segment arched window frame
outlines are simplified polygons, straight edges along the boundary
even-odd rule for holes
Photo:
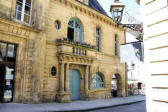
[[[74,30],[73,40],[71,41],[76,41],[83,42],[83,40],[82,27],[81,22],[75,18],[71,18],[68,23],[68,28],[70,28],[74,29]],[[75,31],[77,33],[79,30],[79,41],[75,35]]]
[[[104,88],[104,80],[101,74],[100,73],[96,73],[92,78],[92,89],[100,89]]]

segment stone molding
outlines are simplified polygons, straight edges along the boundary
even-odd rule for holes
[[[20,23],[15,22],[6,20],[0,18],[0,32],[3,33],[10,35],[16,35],[14,36],[25,38],[30,37],[30,35],[32,32],[39,33],[40,31],[41,30],[34,29],[30,26],[27,26]]]
[[[114,24],[116,23],[112,20],[113,19],[109,17],[100,13],[93,9],[88,6],[80,4],[80,3],[73,0],[53,0],[50,2],[58,2],[67,6],[69,6],[69,7],[78,11],[80,11],[80,13],[83,13],[93,18],[94,19],[96,19],[100,21],[105,23],[106,24],[110,25],[114,27],[118,27],[119,29],[123,31],[124,30],[126,30],[121,26],[117,26],[117,24]]]
[[[64,55],[66,54],[62,55],[58,55],[58,60],[61,62],[72,64],[86,65],[91,65],[93,63],[93,59],[85,57],[77,56]]]

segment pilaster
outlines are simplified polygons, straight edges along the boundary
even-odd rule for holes
[[[58,95],[57,93],[57,98],[58,102],[63,102],[61,103],[66,102],[71,102],[71,93],[69,91],[69,64],[67,63],[66,65],[65,62],[60,62],[60,89]],[[65,71],[64,67],[65,69],[65,64],[66,66],[66,71]]]

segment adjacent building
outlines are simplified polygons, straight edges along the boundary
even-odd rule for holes
[[[120,64],[120,49],[119,45],[125,43],[125,31],[123,27],[116,25],[110,17],[109,18],[101,6],[96,0],[1,0],[0,3],[0,72],[0,102],[17,102],[28,103],[51,102],[70,102],[74,100],[89,100],[101,98],[112,98],[112,78],[115,77],[117,85],[116,89],[117,91],[116,96],[127,96],[127,78],[125,75],[125,64]]]
[[[146,82],[146,90],[147,104],[147,112],[167,112],[168,110],[168,96],[167,98],[168,90],[168,82],[167,84],[168,78],[168,71],[167,67],[168,63],[168,57],[167,59],[168,53],[168,28],[167,30],[168,24],[168,15],[167,17],[168,9],[168,1],[166,0],[141,0],[141,5],[143,14],[144,32],[144,58],[145,66],[146,72],[145,70]]]

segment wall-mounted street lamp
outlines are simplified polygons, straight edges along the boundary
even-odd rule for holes
[[[142,24],[121,24],[121,21],[122,19],[125,6],[123,3],[118,0],[114,0],[114,1],[111,6],[110,10],[112,17],[113,21],[118,25],[116,26],[121,25],[122,25],[122,26],[132,30],[133,31],[135,31],[139,36],[136,38],[140,41],[144,40],[142,39],[142,35],[143,31]]]
[[[122,19],[123,13],[125,6],[125,5],[118,0],[114,0],[113,4],[111,6],[110,10],[112,17],[112,18],[117,24],[121,24],[120,23]]]

